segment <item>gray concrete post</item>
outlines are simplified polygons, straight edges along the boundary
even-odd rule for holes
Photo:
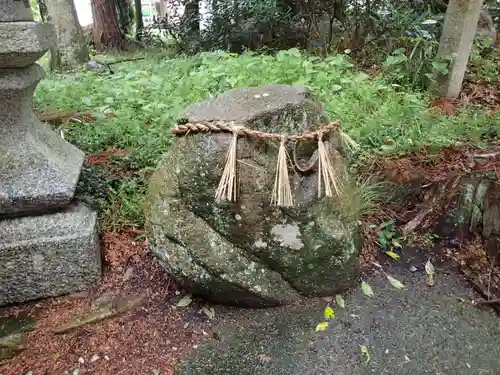
[[[437,54],[438,58],[453,59],[449,72],[446,76],[438,76],[436,82],[430,89],[442,97],[453,98],[457,97],[460,93],[471,51],[475,35],[480,12],[483,4],[483,0],[449,0],[442,34],[439,49]]]

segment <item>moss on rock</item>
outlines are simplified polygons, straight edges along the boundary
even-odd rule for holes
[[[239,137],[237,150],[239,190],[237,203],[216,203],[214,197],[224,166],[227,150],[233,135],[223,133],[211,134],[191,134],[176,141],[158,167],[150,183],[147,201],[147,227],[152,249],[173,277],[187,285],[194,291],[218,302],[258,306],[284,304],[296,300],[300,294],[317,295],[328,295],[350,287],[358,271],[357,257],[361,247],[361,242],[356,221],[343,212],[344,205],[336,198],[330,203],[324,199],[316,199],[317,177],[316,172],[305,174],[291,173],[291,182],[295,203],[293,208],[278,208],[270,205],[277,159],[277,145],[264,140]],[[243,122],[248,127],[264,131],[301,134],[316,128],[327,120],[307,89],[299,87],[273,85],[261,87],[233,90],[211,101],[197,104],[187,109],[185,117],[190,121],[222,120]],[[345,162],[335,147],[329,147],[329,152],[339,175],[345,174]],[[334,134],[329,140],[330,146],[339,146]],[[307,155],[307,146],[300,149]]]

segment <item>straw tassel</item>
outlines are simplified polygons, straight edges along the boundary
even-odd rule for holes
[[[340,138],[341,141],[344,146],[345,147],[351,152],[357,151],[360,148],[359,144],[354,141],[348,134],[343,132],[339,130]]]
[[[217,189],[215,193],[215,198],[216,202],[227,201],[233,202],[236,200],[238,188],[236,178],[237,144],[239,134],[240,130],[237,126],[232,129],[233,135],[228,151],[226,155],[226,163],[223,172],[222,176]]]
[[[328,155],[325,145],[323,141],[323,133],[320,132],[318,135],[318,199],[321,195],[322,185],[324,185],[325,195],[327,197],[333,197],[333,190],[335,190],[336,194],[340,196],[341,188],[341,182],[334,169]]]
[[[287,157],[285,145],[286,141],[286,137],[282,135],[281,139],[278,153],[278,157],[276,171],[275,181],[273,190],[271,203],[278,206],[283,207],[289,207],[293,206],[293,199],[291,191],[291,187],[288,172]]]

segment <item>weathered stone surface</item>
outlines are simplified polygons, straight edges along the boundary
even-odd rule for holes
[[[97,215],[83,205],[69,205],[73,197],[84,158],[84,153],[62,139],[45,124],[41,124],[33,110],[33,94],[37,84],[43,76],[43,69],[34,63],[56,41],[53,25],[26,21],[32,20],[30,4],[28,0],[0,0],[0,148],[1,152],[0,173],[0,305],[81,291],[92,287],[99,281],[101,273],[101,258],[97,228]],[[17,336],[3,346],[13,344],[15,351],[22,346],[22,338]]]
[[[50,17],[48,20],[55,26],[57,37],[57,45],[50,50],[50,69],[54,71],[60,71],[71,70],[77,68],[81,68],[81,65],[88,61],[89,57],[89,51],[83,35],[82,29],[79,23],[74,1],[47,0],[45,3],[48,15],[57,15],[57,17]]]
[[[32,216],[0,221],[0,263],[0,305],[22,302],[43,297],[60,295],[74,292],[89,288],[99,281],[101,274],[101,257],[97,232],[97,215],[86,207],[82,205],[71,205],[66,210],[55,213],[37,216]]]
[[[31,9],[29,0],[24,0],[20,1],[14,0],[0,0],[0,22],[25,21],[33,21],[33,15]]]
[[[484,203],[484,214],[482,217],[483,237],[485,241],[485,250],[489,258],[492,263],[500,265],[500,189],[497,184],[492,184],[485,198]]]
[[[452,179],[446,184],[450,186],[450,182],[455,182],[458,186],[456,193],[448,203],[448,209],[445,213],[438,226],[440,234],[450,237],[458,237],[459,240],[471,234],[482,234],[485,239],[493,235],[500,234],[500,225],[499,218],[500,208],[497,203],[500,198],[500,191],[495,183],[487,177],[476,176],[474,177],[461,178],[457,184],[456,179]],[[441,199],[436,201],[440,204],[443,199],[450,199],[450,196],[441,197]]]
[[[12,357],[26,348],[25,332],[33,330],[35,327],[35,320],[25,313],[21,313],[17,316],[9,316],[0,318],[0,361],[8,359]]]
[[[239,138],[238,145],[239,200],[235,203],[215,203],[214,196],[222,172],[231,134],[214,134],[194,134],[176,140],[152,177],[148,193],[146,215],[151,249],[170,274],[194,292],[217,302],[253,306],[264,306],[288,303],[297,299],[300,294],[329,295],[350,286],[357,272],[357,256],[361,245],[355,215],[347,209],[344,199],[336,198],[331,201],[316,198],[317,176],[315,172],[303,175],[291,173],[291,182],[296,206],[289,209],[280,209],[270,205],[278,148],[262,140]],[[246,126],[260,130],[299,134],[313,129],[325,120],[320,107],[306,88],[270,85],[262,87],[231,90],[210,102],[196,104],[187,109],[185,117],[189,121],[201,121],[214,119],[245,122]],[[329,146],[329,153],[339,173],[343,173],[345,166],[339,152]],[[314,143],[299,146],[300,155],[308,158],[317,147]],[[333,136],[329,145],[339,144]]]
[[[267,85],[263,87],[251,87],[243,89],[233,89],[218,96],[211,100],[192,104],[185,111],[184,117],[193,122],[219,119],[244,123],[252,123],[260,121],[267,123],[272,121],[276,125],[282,126],[279,122],[278,116],[292,114],[290,110],[297,113],[298,119],[301,123],[304,108],[307,114],[313,117],[321,117],[322,113],[320,108],[311,96],[311,94],[307,88],[300,86]],[[297,106],[302,109],[297,111]],[[316,119],[311,118],[311,122]]]
[[[17,67],[25,67],[34,63],[43,56],[52,45],[55,37],[55,29],[53,25],[47,23],[25,22],[13,22],[11,23],[0,23],[0,68]]]
[[[66,206],[72,199],[84,159],[84,153],[63,139],[47,125],[40,122],[31,108],[32,96],[36,86],[43,74],[43,69],[38,65],[34,64],[26,68],[19,69],[6,69],[0,70],[0,94],[4,110],[0,110],[0,150],[2,150],[2,163],[0,163],[0,215],[18,215],[23,213],[44,212],[48,209]]]

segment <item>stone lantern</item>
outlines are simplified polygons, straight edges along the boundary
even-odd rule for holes
[[[100,280],[102,266],[97,227],[97,214],[80,203],[72,202],[84,159],[84,153],[63,139],[46,124],[40,122],[33,110],[33,94],[38,83],[44,74],[43,69],[35,62],[55,44],[55,30],[53,25],[43,22],[35,22],[30,7],[29,0],[0,0],[0,305],[15,303],[51,296],[57,296],[90,288]]]

